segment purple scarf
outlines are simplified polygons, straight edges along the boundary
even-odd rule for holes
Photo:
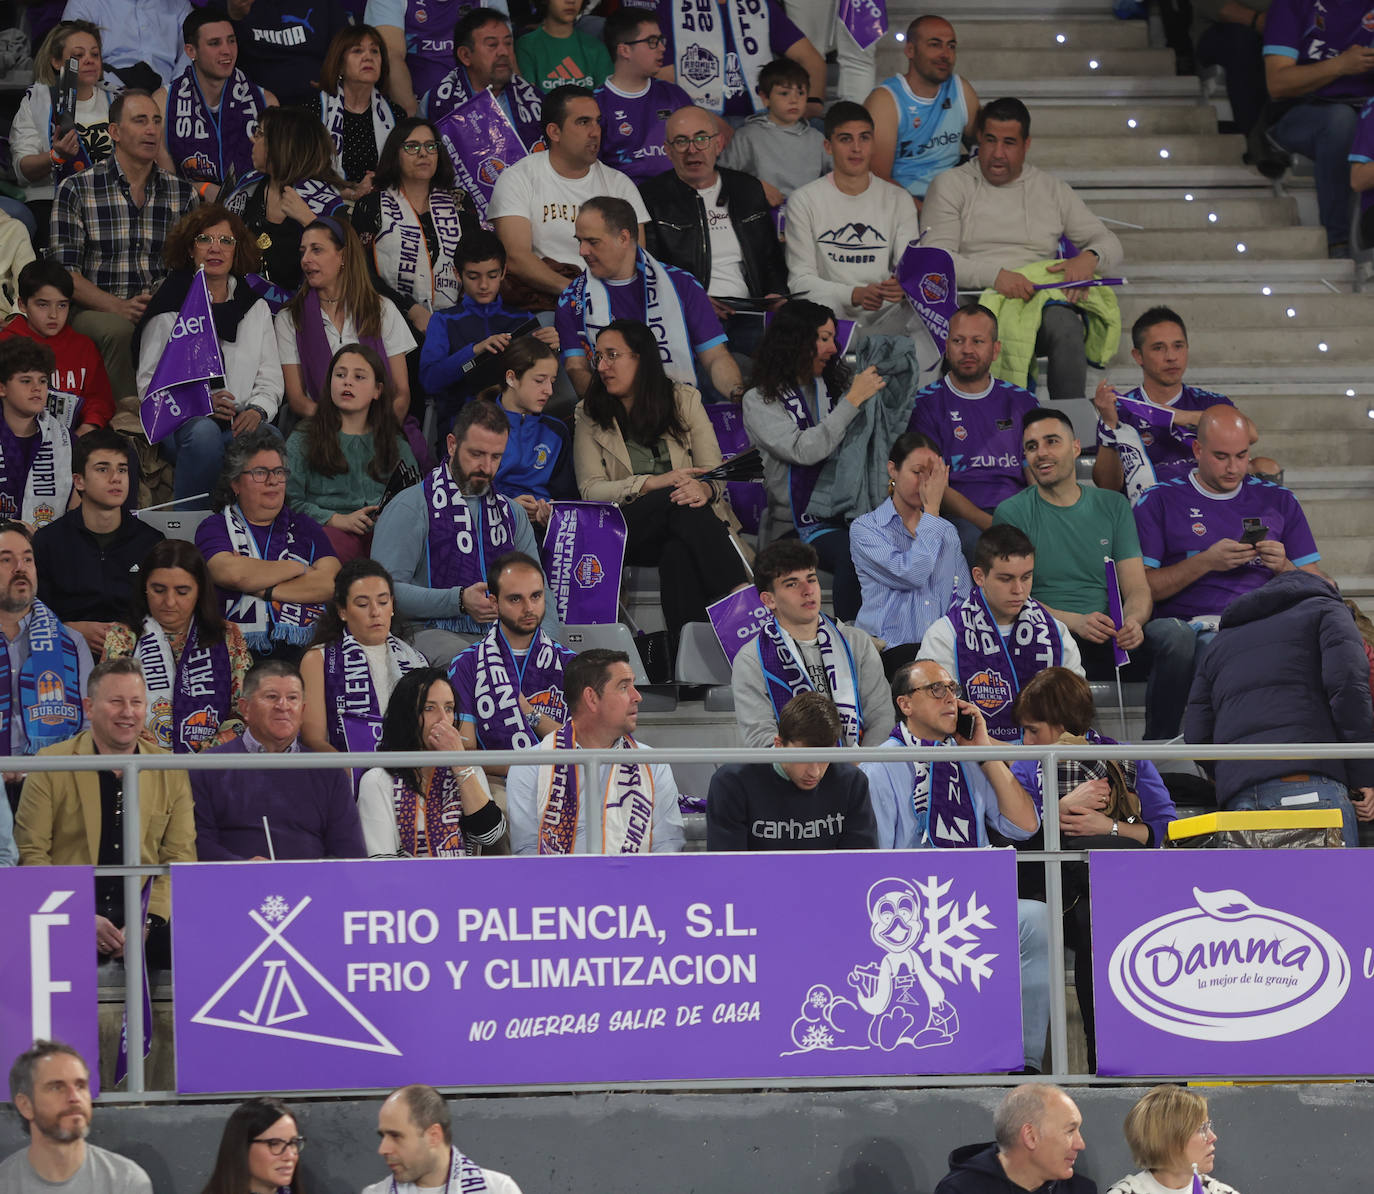
[[[1062,665],[1063,645],[1054,619],[1039,602],[1028,599],[1004,639],[1000,633],[981,589],[976,586],[968,599],[950,608],[949,617],[954,629],[957,678],[966,691],[966,698],[982,710],[991,739],[1018,744],[1023,735],[1011,715],[1016,695],[1033,676],[1046,667]]]
[[[823,466],[819,465],[790,465],[788,472],[789,499],[794,523],[800,537],[805,541],[809,541],[822,531],[831,529],[806,512]],[[790,388],[782,394],[780,400],[801,431],[814,428],[817,424],[803,395],[795,388]],[[819,400],[819,384],[816,392]]]
[[[917,821],[923,825],[921,848],[970,848],[978,846],[978,828],[973,804],[961,763],[943,760],[929,763],[918,761],[906,764],[913,769],[912,803]],[[941,741],[914,739],[904,722],[898,722],[890,736],[891,740],[908,747],[932,747],[954,745],[952,738]]]
[[[490,490],[478,500],[477,527],[473,527],[473,511],[450,473],[448,463],[443,463],[429,473],[423,482],[426,505],[429,512],[428,556],[428,588],[464,588],[485,579],[487,563],[514,546],[515,526],[509,499]]]
[[[857,667],[847,643],[837,626],[822,614],[819,621],[817,644],[821,652],[831,697],[840,716],[844,735],[842,745],[858,745],[862,739],[864,722],[857,680]],[[785,635],[776,617],[770,617],[763,625],[755,641],[766,689],[776,718],[791,699],[800,693],[817,690],[790,636]]]
[[[424,857],[467,857],[471,852],[460,825],[462,811],[458,779],[450,767],[436,766],[424,803],[425,824],[424,837]],[[419,857],[419,799],[413,789],[399,776],[393,776],[393,808],[402,852],[412,857]]]
[[[531,152],[543,142],[544,132],[541,119],[542,109],[541,95],[536,87],[516,73],[496,100],[510,118],[522,144]],[[428,119],[432,122],[438,121],[471,99],[474,93],[465,68],[459,63],[444,78],[433,91],[428,107]]]
[[[303,382],[308,395],[318,403],[328,389],[328,366],[333,355],[324,326],[322,310],[318,292],[315,288],[307,288],[296,333]],[[379,336],[357,338],[357,342],[372,348],[379,356],[390,375],[390,361],[384,344]]]
[[[252,137],[266,104],[262,91],[238,68],[225,83],[218,109],[212,111],[205,99],[195,74],[195,65],[189,65],[173,82],[168,92],[167,131],[168,150],[177,174],[192,181],[220,182],[232,172],[240,178],[252,172]]]
[[[522,693],[534,703],[538,712],[565,723],[568,715],[562,692],[564,664],[574,653],[553,640],[543,629],[537,631],[524,658],[517,661],[498,622],[473,648],[456,658],[449,671],[456,691],[472,692],[478,744],[484,749],[529,749],[539,744],[520,707],[519,697]],[[458,671],[473,668],[471,682],[459,687]]]
[[[325,705],[330,743],[339,751],[376,751],[380,738],[385,707],[375,687],[366,651],[350,632],[345,631],[342,638],[323,646]],[[399,675],[426,664],[423,656],[394,635],[389,635],[387,641],[390,660]]]
[[[147,617],[133,652],[143,668],[148,698],[147,723],[154,732],[158,745],[175,753],[195,753],[214,743],[221,725],[233,715],[232,692],[232,669],[227,642],[200,646],[197,625],[193,619],[179,661],[174,663],[168,636],[155,620]]]

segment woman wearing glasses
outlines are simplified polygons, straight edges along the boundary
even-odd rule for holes
[[[200,523],[195,539],[217,586],[226,619],[238,625],[254,654],[298,658],[313,634],[312,628],[332,594],[340,563],[322,528],[315,521],[287,507],[285,449],[277,435],[261,429],[236,438],[225,452],[222,470],[212,504],[215,513]]]
[[[224,1129],[214,1167],[202,1194],[279,1194],[284,1191],[300,1194],[299,1158],[305,1144],[291,1110],[279,1099],[257,1096],[240,1104],[231,1114]]]
[[[627,525],[626,562],[659,568],[663,612],[674,650],[683,625],[690,621],[707,621],[706,605],[749,583],[749,570],[732,534],[739,527],[725,497],[725,482],[700,480],[700,474],[718,466],[723,458],[697,389],[667,378],[653,333],[638,321],[616,319],[597,335],[593,363],[596,371],[575,414],[574,467],[583,500],[619,503]]]
[[[351,219],[368,253],[370,272],[377,290],[395,304],[422,338],[434,311],[455,307],[463,297],[453,256],[460,240],[481,227],[467,193],[456,189],[453,163],[433,127],[420,117],[402,118],[381,148],[373,181],[374,189],[356,204]]]
[[[223,386],[213,393],[213,414],[188,420],[160,444],[165,456],[175,464],[174,496],[179,499],[207,496],[213,486],[226,445],[235,437],[270,425],[281,405],[283,385],[270,308],[248,285],[244,276],[259,269],[260,254],[244,222],[218,203],[195,207],[169,234],[163,256],[171,271],[149,302],[133,336],[133,350],[138,362],[138,393],[144,396],[178,319],[179,312],[199,269],[203,268],[225,370]]]
[[[1122,1128],[1133,1157],[1142,1170],[1112,1184],[1107,1194],[1187,1194],[1195,1189],[1193,1174],[1197,1173],[1204,1194],[1236,1194],[1236,1190],[1212,1177],[1217,1136],[1209,1116],[1207,1100],[1196,1092],[1177,1085],[1163,1085],[1150,1090],[1128,1113]]]

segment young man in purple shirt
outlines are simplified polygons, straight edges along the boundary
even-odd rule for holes
[[[624,6],[606,18],[602,37],[614,63],[613,73],[594,93],[601,112],[601,160],[630,177],[636,185],[669,167],[664,145],[666,120],[674,111],[692,104],[691,98],[679,86],[656,77],[663,64],[666,40],[653,10]]]
[[[971,562],[978,537],[993,523],[992,511],[1002,501],[1027,487],[1020,437],[1023,416],[1038,405],[1034,396],[1024,389],[991,376],[991,366],[1000,353],[997,319],[991,311],[974,301],[959,308],[950,319],[946,352],[947,374],[917,394],[908,429],[921,432],[938,445],[939,454],[948,463],[950,474],[940,513],[957,528],[964,555]]]
[[[1299,568],[1316,573],[1319,554],[1304,514],[1290,491],[1248,474],[1250,427],[1244,416],[1226,405],[1205,411],[1198,424],[1194,450],[1197,466],[1190,474],[1151,488],[1133,508],[1155,615],[1144,629],[1156,669],[1175,666],[1190,679],[1200,654],[1215,634],[1222,610],[1234,599],[1266,583],[1273,575]],[[1146,717],[1157,738],[1177,735],[1187,697],[1188,685],[1151,684]]]
[[[739,365],[726,347],[726,335],[703,287],[687,273],[657,261],[637,244],[639,222],[631,204],[615,197],[596,197],[583,203],[575,221],[575,232],[585,270],[560,296],[555,318],[565,370],[579,398],[584,396],[593,372],[589,354],[599,331],[615,319],[627,318],[648,324],[659,340],[667,374],[675,381],[698,385],[704,395],[717,394],[737,402],[744,391]]]

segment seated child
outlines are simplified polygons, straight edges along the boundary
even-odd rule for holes
[[[748,118],[735,134],[719,158],[719,165],[755,176],[762,181],[771,205],[779,205],[796,189],[824,175],[830,167],[823,134],[808,123],[805,117],[810,79],[804,66],[788,58],[777,58],[760,71],[757,89],[766,109]]]
[[[69,430],[46,410],[49,377],[55,367],[55,356],[47,344],[17,336],[0,341],[0,517],[22,521],[35,529],[59,517],[69,507],[72,490],[72,450]]]

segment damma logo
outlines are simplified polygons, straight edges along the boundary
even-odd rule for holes
[[[1348,956],[1336,939],[1316,925],[1284,911],[1259,906],[1238,890],[1207,892],[1193,887],[1195,906],[1163,915],[1135,929],[1114,949],[1108,969],[1112,992],[1131,1015],[1152,1026],[1178,1036],[1228,1042],[1255,1041],[1284,1035],[1315,1023],[1338,1006],[1349,988],[1351,968]]]

